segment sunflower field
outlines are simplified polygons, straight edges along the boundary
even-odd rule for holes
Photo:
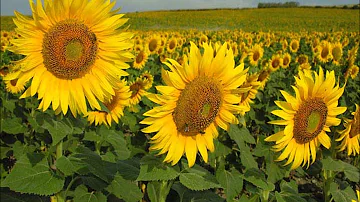
[[[47,0],[30,2],[32,16],[27,16],[15,11],[15,17],[1,17],[0,103],[1,201],[89,201],[93,202],[108,201],[145,202],[186,201],[318,201],[360,201],[360,108],[360,51],[359,10],[310,8],[176,11],[142,12],[122,14],[111,0]]]

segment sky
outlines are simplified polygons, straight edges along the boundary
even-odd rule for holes
[[[117,0],[116,4],[116,8],[121,7],[123,13],[141,11],[162,10],[185,9],[196,9],[219,8],[252,8],[257,7],[259,2],[276,2],[297,1],[295,0]],[[29,5],[29,0],[1,0],[1,15],[14,15],[14,9],[24,14],[28,15],[32,14]],[[302,5],[335,5],[354,4],[358,4],[360,0],[296,0]]]

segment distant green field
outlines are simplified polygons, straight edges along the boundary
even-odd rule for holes
[[[269,8],[267,9],[229,9],[207,10],[192,10],[170,11],[161,11],[145,12],[127,13],[126,15],[129,19],[130,28],[136,30],[178,30],[189,29],[210,30],[241,29],[244,31],[291,31],[298,32],[303,30],[310,31],[319,31],[323,32],[330,31],[359,31],[360,24],[359,15],[359,9],[311,8]],[[1,16],[1,30],[11,30],[15,27],[10,17]]]

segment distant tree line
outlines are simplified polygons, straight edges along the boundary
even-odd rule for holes
[[[289,8],[298,7],[300,5],[299,2],[291,1],[292,2],[278,3],[273,2],[275,3],[268,2],[270,3],[258,3],[258,8]]]

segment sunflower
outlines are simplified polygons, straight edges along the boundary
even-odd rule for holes
[[[157,52],[160,47],[161,43],[161,39],[158,35],[154,35],[151,37],[150,38],[147,43],[147,47],[146,45],[147,50],[150,54],[154,54],[157,53]]]
[[[37,6],[33,1],[29,1],[33,12],[33,18],[29,18],[15,11],[16,17],[14,21],[17,26],[16,31],[23,37],[13,40],[14,46],[9,50],[27,56],[22,60],[18,62],[22,65],[16,78],[5,77],[4,80],[12,80],[16,79],[23,84],[31,80],[31,84],[20,98],[24,98],[38,94],[38,99],[43,99],[38,107],[44,111],[52,104],[53,111],[67,113],[69,107],[74,117],[79,113],[87,114],[87,101],[91,108],[102,109],[97,101],[104,102],[112,97],[115,93],[120,76],[128,75],[123,69],[128,67],[127,63],[133,56],[125,50],[134,45],[130,40],[132,33],[124,32],[117,29],[128,21],[122,18],[123,14],[116,14],[112,9],[115,4],[104,0],[93,1],[83,0],[72,1],[52,0],[45,0],[43,9],[42,1],[37,1]]]
[[[108,112],[104,111],[91,111],[85,114],[88,118],[88,122],[89,120],[90,124],[95,123],[95,125],[104,124],[111,126],[113,120],[117,123],[118,123],[119,118],[123,116],[124,114],[124,108],[129,105],[129,101],[131,93],[128,86],[126,86],[126,82],[125,81],[121,81],[119,82],[117,87],[119,87],[115,90],[115,94],[111,99],[104,103],[104,104],[108,110]]]
[[[285,129],[266,138],[265,141],[273,141],[276,143],[273,147],[276,152],[283,150],[282,154],[278,157],[277,161],[281,161],[288,157],[285,166],[293,162],[291,169],[295,169],[301,165],[308,166],[316,160],[316,150],[321,144],[328,150],[332,142],[326,132],[330,132],[330,126],[335,126],[339,125],[341,120],[335,117],[346,111],[346,107],[337,107],[339,99],[344,91],[344,87],[335,86],[336,79],[334,71],[326,71],[326,76],[324,79],[324,72],[320,66],[318,75],[315,71],[313,77],[310,70],[299,71],[299,77],[295,77],[296,82],[296,86],[293,86],[296,96],[295,97],[284,91],[280,91],[286,101],[275,101],[275,104],[282,109],[272,111],[273,114],[284,119],[271,121],[268,123],[279,125],[285,125]]]
[[[27,82],[22,78],[18,78],[19,71],[15,72],[13,72],[7,73],[6,78],[7,76],[7,80],[5,80],[5,87],[8,92],[15,94],[19,93],[25,90],[25,85]]]
[[[270,63],[269,64],[269,69],[273,72],[277,70],[278,70],[282,63],[282,59],[279,54],[274,54],[271,59]]]
[[[254,66],[256,66],[263,56],[264,50],[259,44],[255,44],[250,51],[248,55],[250,64]]]
[[[300,46],[299,41],[295,39],[293,39],[292,41],[291,39],[290,46],[289,47],[291,52],[296,53],[298,50]]]
[[[144,81],[144,80],[138,77],[135,81],[129,83],[130,90],[131,94],[129,103],[130,103],[131,106],[138,104],[141,100],[141,98],[145,95],[147,95],[146,88],[147,85],[148,87],[148,81]]]
[[[344,125],[345,129],[344,130],[339,132],[340,136],[336,141],[342,141],[338,148],[339,148],[339,151],[343,151],[343,150],[347,149],[347,154],[349,155],[353,154],[354,155],[359,155],[360,153],[360,148],[359,144],[360,140],[360,110],[358,104],[356,104],[356,111],[351,114],[354,116],[353,120],[348,119],[344,118],[345,122]]]
[[[134,46],[134,51],[137,53],[144,50],[144,49],[143,45],[138,44]]]
[[[285,53],[282,58],[282,62],[281,66],[282,68],[286,68],[290,66],[289,65],[291,61],[291,55],[289,53]]]
[[[251,107],[250,108],[250,104],[254,102],[252,100],[255,98],[261,83],[262,82],[258,81],[259,74],[257,73],[253,73],[255,74],[251,74],[247,75],[247,77],[246,81],[240,88],[244,89],[246,91],[240,94],[241,99],[239,105],[240,106],[244,106],[244,108],[242,112],[239,113],[243,116],[244,116],[246,112],[250,111]]]
[[[207,150],[213,152],[215,148],[212,140],[218,136],[217,125],[225,130],[229,130],[229,124],[235,124],[239,122],[233,114],[242,112],[243,107],[233,105],[239,103],[240,99],[234,91],[244,83],[246,76],[243,64],[234,68],[235,63],[232,51],[227,49],[227,44],[222,45],[214,58],[214,49],[206,43],[203,43],[204,50],[203,55],[195,44],[191,42],[189,58],[185,58],[185,62],[183,66],[179,65],[176,61],[170,59],[165,64],[169,67],[171,71],[162,70],[162,77],[167,86],[157,86],[156,89],[162,94],[154,94],[148,96],[150,100],[160,105],[143,114],[150,117],[144,119],[141,123],[151,125],[141,130],[146,133],[158,132],[151,139],[151,145],[150,150],[160,150],[159,154],[167,153],[164,162],[171,162],[174,166],[185,152],[189,167],[194,165],[198,150],[206,163],[208,160],[208,154]]]
[[[345,73],[345,79],[348,79],[349,75],[352,79],[355,79],[359,72],[359,67],[355,65],[351,65],[347,70]]]
[[[287,47],[288,47],[288,43],[286,39],[285,39],[281,41],[282,50],[285,51],[286,51]]]
[[[332,56],[333,60],[333,62],[332,63],[336,65],[340,65],[340,61],[342,57],[343,52],[341,43],[340,42],[336,42],[338,43],[333,44],[331,51]]]
[[[329,62],[332,58],[331,51],[331,44],[327,41],[323,40],[319,46],[318,47],[317,57],[320,62],[325,63]]]
[[[263,89],[265,86],[270,77],[271,72],[272,71],[268,69],[264,69],[259,72],[258,80],[260,83],[259,88]]]
[[[152,87],[152,86],[154,79],[153,75],[148,71],[146,71],[140,75],[140,79],[144,82],[144,89],[147,90]]]
[[[147,63],[148,57],[148,56],[146,52],[144,51],[140,51],[136,56],[134,61],[133,63],[133,67],[136,69],[142,69],[145,65],[146,61]]]
[[[359,46],[360,45],[357,45],[352,48],[348,50],[348,56],[347,60],[350,66],[353,65],[356,59]]]
[[[172,39],[171,37],[169,41],[168,39],[167,48],[168,49],[166,49],[168,53],[173,53],[175,50],[177,46],[177,39],[174,37],[172,37]]]
[[[3,77],[7,75],[8,74],[10,69],[9,65],[2,65],[0,68],[0,77]]]
[[[202,47],[203,45],[203,43],[208,43],[208,37],[206,35],[202,34],[200,37],[199,42],[199,46]]]

